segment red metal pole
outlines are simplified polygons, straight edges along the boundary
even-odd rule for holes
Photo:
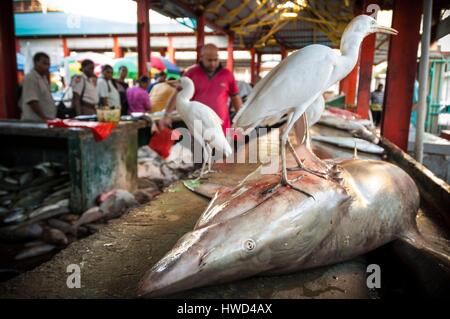
[[[360,68],[358,89],[357,106],[357,113],[363,118],[368,118],[369,113],[370,99],[370,88],[372,76],[372,71],[374,60],[375,46],[376,38],[376,34],[371,34],[363,40],[361,49],[360,62]]]
[[[21,46],[20,45],[20,40],[17,38],[15,38],[15,43],[16,53],[20,53]]]
[[[369,118],[370,96],[370,88],[372,77],[372,71],[374,60],[376,38],[376,34],[371,34],[363,40],[361,45],[360,62],[359,78],[358,87],[357,104],[357,108],[356,112],[363,118]],[[364,0],[361,13],[366,14],[372,14],[373,13],[367,10],[371,4],[376,4],[380,5],[379,1],[375,0]]]
[[[68,47],[67,40],[67,38],[63,37],[62,39],[63,51],[64,57],[66,57],[70,56],[70,51]]]
[[[175,64],[175,50],[173,46],[173,41],[171,36],[169,36],[168,39],[168,50],[167,48],[168,53],[168,57],[169,61]]]
[[[150,63],[150,31],[149,14],[150,6],[148,0],[137,0],[137,42],[138,64],[138,69],[139,75],[148,75],[149,71],[148,66],[149,61]]]
[[[392,27],[398,30],[399,34],[390,38],[385,94],[381,125],[381,134],[405,151],[407,150],[410,119],[414,85],[417,67],[417,53],[420,36],[419,32],[420,28],[422,9],[422,4],[420,0],[405,1],[397,0],[394,2]]]
[[[16,50],[16,46],[14,22],[13,0],[7,0],[5,1],[0,1],[0,84],[0,118],[18,118],[19,114],[16,98],[17,86],[17,73]]]
[[[258,78],[261,70],[261,66],[262,60],[261,62],[262,57],[262,53],[260,52],[258,52],[257,55],[256,73],[256,78]]]
[[[346,108],[349,107],[352,112],[354,109],[356,94],[356,85],[358,81],[358,63],[357,63],[352,71],[345,78],[341,80],[342,91],[345,95],[345,103],[344,101]]]
[[[280,46],[281,59],[284,60],[286,58],[287,54],[285,46],[281,45]]]
[[[123,56],[123,51],[119,44],[118,37],[119,36],[113,36],[113,49],[115,56],[115,58],[122,58]]]
[[[255,83],[256,78],[255,73],[255,68],[256,70],[255,63],[255,50],[256,49],[252,48],[250,50],[251,59],[250,64],[250,75],[251,79],[250,81],[253,86]]]
[[[234,66],[233,45],[234,47],[234,37],[231,33],[228,37],[227,54],[228,52],[227,61],[227,69],[233,72]]]
[[[197,21],[196,38],[197,48],[196,46],[197,60],[197,64],[200,60],[201,52],[204,45],[204,41],[205,35],[204,31],[205,25],[205,17],[203,12],[201,12],[197,17]]]

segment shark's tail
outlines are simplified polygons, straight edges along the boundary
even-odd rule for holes
[[[450,241],[443,238],[426,235],[426,236],[418,232],[413,232],[399,238],[404,242],[409,245],[432,256],[438,261],[440,265],[450,272]]]

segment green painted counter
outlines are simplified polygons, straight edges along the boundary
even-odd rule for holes
[[[100,142],[96,142],[92,134],[88,129],[66,128],[49,128],[43,123],[33,123],[8,120],[0,122],[0,137],[2,141],[2,151],[0,157],[0,163],[5,166],[26,165],[34,165],[40,162],[53,161],[65,164],[70,173],[71,183],[71,209],[75,212],[82,212],[95,204],[95,200],[98,195],[113,188],[121,188],[133,192],[137,187],[137,164],[138,130],[147,128],[149,124],[145,121],[127,122],[120,122],[108,138]]]

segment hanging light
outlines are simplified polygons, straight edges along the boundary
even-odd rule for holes
[[[292,9],[293,8],[288,8],[290,9],[286,9],[282,14],[281,13],[282,17],[289,18],[296,18],[298,15],[299,14]]]
[[[297,4],[296,4],[291,1],[286,1],[282,6],[282,7],[284,10],[281,15],[282,17],[287,18],[296,18],[298,15],[298,9]]]

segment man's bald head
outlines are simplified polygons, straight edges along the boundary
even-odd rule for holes
[[[201,52],[201,61],[203,65],[207,70],[209,72],[214,72],[217,68],[219,66],[219,62],[218,49],[216,45],[210,43],[204,45]]]

